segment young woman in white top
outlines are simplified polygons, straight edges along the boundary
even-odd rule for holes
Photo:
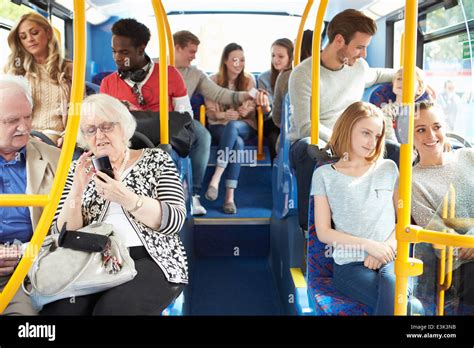
[[[333,165],[323,165],[314,172],[313,177],[311,194],[315,196],[315,224],[318,237],[322,242],[332,246],[334,262],[334,282],[337,289],[345,295],[368,306],[374,315],[393,315],[395,290],[394,262],[397,247],[395,232],[398,173],[397,166],[393,161],[382,158],[384,150],[385,120],[382,111],[370,103],[357,102],[349,106],[337,120],[328,145],[340,159]],[[419,312],[421,308],[414,309]],[[332,228],[331,221],[335,224]]]

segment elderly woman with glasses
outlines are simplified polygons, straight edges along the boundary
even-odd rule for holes
[[[114,232],[129,249],[138,274],[132,281],[100,293],[57,301],[44,306],[42,314],[50,315],[147,315],[160,314],[180,293],[188,280],[186,255],[178,234],[184,222],[186,214],[183,189],[173,162],[167,153],[159,149],[130,150],[128,145],[136,127],[136,122],[125,106],[119,100],[104,94],[97,94],[87,98],[83,101],[78,142],[89,150],[72,164],[57,214],[53,223],[52,232],[58,232],[66,222],[68,230],[76,230],[91,223],[104,222],[113,225]],[[91,155],[98,157],[108,156],[113,169],[113,178],[102,172],[95,170],[91,162]]]

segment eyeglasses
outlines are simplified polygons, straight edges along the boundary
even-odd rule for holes
[[[83,129],[82,130],[85,136],[90,137],[96,135],[97,129],[100,129],[102,133],[108,133],[114,130],[115,126],[119,122],[103,122],[103,123],[97,126],[88,126],[87,128]]]
[[[144,106],[146,104],[145,100],[138,87],[138,84],[134,84],[133,88],[132,86],[132,90],[133,94],[137,97],[137,100],[140,106]]]

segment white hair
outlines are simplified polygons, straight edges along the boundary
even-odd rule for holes
[[[124,104],[117,99],[107,94],[94,94],[85,98],[82,103],[81,110],[81,117],[80,124],[82,125],[86,117],[96,117],[98,116],[112,122],[118,122],[124,131],[124,142],[126,146],[129,146],[132,137],[136,129],[137,124],[135,119]],[[79,130],[77,138],[79,145],[85,148],[88,148],[87,143],[81,130],[80,132]]]
[[[33,109],[33,100],[31,91],[31,87],[28,80],[24,76],[7,74],[0,74],[0,90],[8,89],[12,88],[12,84],[16,86],[24,95],[27,99],[29,103],[31,108]],[[4,92],[0,92],[0,94],[2,93]]]

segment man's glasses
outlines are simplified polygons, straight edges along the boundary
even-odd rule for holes
[[[143,96],[140,92],[139,87],[138,89],[138,84],[134,84],[133,88],[132,86],[132,90],[133,94],[137,97],[137,100],[140,106],[144,106],[146,103]]]
[[[115,125],[119,123],[117,122],[103,122],[103,123],[97,126],[89,126],[83,129],[82,130],[85,136],[90,137],[95,136],[97,132],[97,129],[100,129],[102,133],[108,133],[114,130]]]

